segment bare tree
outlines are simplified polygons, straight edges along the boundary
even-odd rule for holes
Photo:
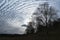
[[[39,25],[46,26],[50,24],[54,24],[52,23],[57,20],[57,11],[54,7],[49,5],[48,2],[46,2],[44,3],[39,5],[35,12],[33,13],[32,18],[32,25],[35,30],[36,33],[38,26]]]

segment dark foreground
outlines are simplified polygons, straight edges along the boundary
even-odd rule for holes
[[[29,34],[25,35],[16,35],[18,34],[13,35],[9,34],[10,35],[2,34],[0,36],[0,40],[60,40],[60,22],[55,22],[53,27],[47,28],[40,28],[38,32],[34,34],[34,33]]]

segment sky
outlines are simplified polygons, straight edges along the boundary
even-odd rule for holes
[[[32,14],[36,9],[40,3],[46,2],[46,0],[0,0],[0,31],[1,29],[0,34],[25,34],[26,32],[24,31],[28,28],[24,27],[21,27],[22,24],[27,24],[27,22],[29,22]],[[58,10],[58,15],[57,13],[59,19],[60,17],[60,0],[47,0],[49,4],[53,6]]]

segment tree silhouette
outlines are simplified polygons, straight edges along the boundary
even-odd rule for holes
[[[47,28],[49,24],[53,25],[53,22],[57,20],[57,11],[54,7],[49,5],[48,2],[46,2],[44,3],[39,5],[35,12],[33,13],[32,18],[32,25],[35,30],[36,33],[38,26],[38,25],[47,26]]]

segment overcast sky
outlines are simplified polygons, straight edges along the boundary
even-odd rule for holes
[[[30,0],[29,1],[27,0],[0,0],[0,34],[4,34],[7,33],[9,34],[9,33],[13,34],[18,33],[16,34],[21,34],[25,33],[25,31],[26,27],[21,27],[22,24],[27,24],[28,21],[31,21],[29,19],[32,14],[38,6],[40,2],[41,3],[42,3],[46,1],[46,0]],[[47,3],[49,3],[56,8],[56,9],[60,11],[60,0],[48,0],[47,1],[49,2]],[[60,12],[58,12],[58,18],[60,18]]]

